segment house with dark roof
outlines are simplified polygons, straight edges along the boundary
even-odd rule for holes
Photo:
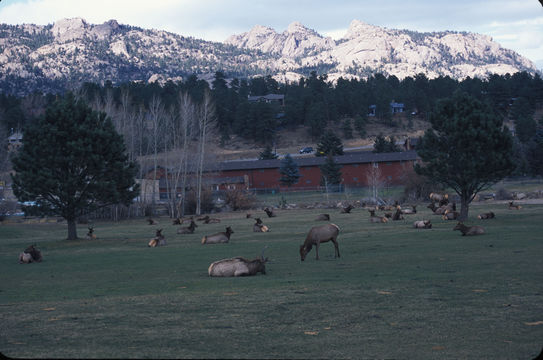
[[[248,96],[248,101],[251,102],[260,102],[258,101],[269,103],[274,103],[279,105],[282,106],[284,105],[284,97],[286,97],[282,94],[266,94],[268,95],[258,96]]]

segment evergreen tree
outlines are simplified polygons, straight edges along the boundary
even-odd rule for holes
[[[316,156],[322,156],[333,155],[331,156],[339,155],[343,155],[344,153],[343,149],[343,145],[341,141],[333,131],[326,131],[320,139],[319,143],[317,145]]]
[[[375,153],[392,152],[398,152],[401,150],[400,149],[396,143],[395,137],[391,136],[388,140],[382,135],[384,134],[379,134],[376,138],[374,145],[373,152]]]
[[[279,173],[280,171],[281,176],[279,180],[282,184],[289,187],[297,183],[301,175],[300,175],[297,163],[293,159],[290,154],[286,154],[286,156],[281,160],[280,164],[280,168]]]
[[[273,152],[271,145],[267,145],[263,151],[259,155],[259,159],[262,160],[271,160],[279,158],[275,152]]]
[[[456,92],[453,97],[444,99],[439,102],[430,117],[432,128],[426,131],[417,148],[417,152],[422,160],[422,165],[416,164],[415,169],[418,174],[427,176],[431,181],[451,188],[459,195],[461,203],[460,220],[466,220],[468,216],[469,205],[478,192],[487,188],[511,173],[514,167],[512,159],[512,139],[507,129],[503,129],[501,117],[493,113],[491,108],[478,100],[464,93]]]
[[[357,116],[354,120],[354,127],[360,137],[362,138],[366,136],[366,130],[365,128],[366,124],[366,120],[365,118],[361,116]]]
[[[345,118],[342,124],[342,129],[344,137],[344,138],[348,139],[352,139],[353,137],[353,133],[352,128],[351,119],[347,118],[346,120]]]
[[[327,155],[326,159],[324,164],[320,166],[321,176],[321,186],[330,185],[337,185],[341,183],[341,178],[342,174],[340,170],[342,166],[335,162],[333,155]]]
[[[137,171],[137,163],[129,162],[123,139],[116,131],[110,119],[103,113],[95,112],[82,101],[77,99],[70,93],[50,106],[37,124],[28,127],[24,133],[23,147],[12,159],[15,175],[12,175],[14,193],[20,201],[35,201],[35,205],[27,209],[34,213],[44,215],[59,215],[66,219],[68,224],[68,240],[77,239],[76,221],[79,216],[102,207],[119,203],[129,205],[140,189],[134,182],[134,177]]]

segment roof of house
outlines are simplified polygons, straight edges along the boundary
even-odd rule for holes
[[[346,165],[347,164],[356,164],[378,162],[413,161],[417,159],[417,155],[416,151],[411,151],[384,153],[374,153],[370,151],[363,151],[359,152],[353,152],[333,157],[338,164]],[[279,168],[281,159],[273,160],[248,160],[223,162],[209,168],[209,170],[224,171]],[[299,167],[315,166],[319,166],[325,163],[326,157],[302,157],[293,159]]]
[[[251,101],[257,101],[261,99],[272,100],[283,100],[285,96],[282,94],[266,94],[268,95],[258,96],[248,96],[248,100]]]

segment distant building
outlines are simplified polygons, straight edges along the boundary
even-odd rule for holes
[[[376,105],[370,105],[368,111],[368,116],[376,116]]]
[[[403,112],[405,107],[403,103],[398,103],[393,100],[390,104],[390,110],[392,114],[401,113]]]
[[[284,106],[284,97],[286,97],[282,94],[266,94],[268,95],[258,96],[248,96],[248,101],[251,102],[264,102],[272,104],[273,103],[277,104],[281,106]]]
[[[19,132],[11,133],[13,134],[8,137],[8,145],[7,143],[8,152],[15,151],[19,149],[22,146],[23,134]]]

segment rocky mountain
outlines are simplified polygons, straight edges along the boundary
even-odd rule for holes
[[[354,19],[345,36],[337,41],[321,35],[297,22],[292,23],[282,34],[264,26],[256,26],[247,33],[230,36],[224,43],[210,42],[159,30],[151,30],[119,24],[114,19],[99,25],[90,24],[80,18],[58,20],[54,25],[41,26],[29,24],[17,25],[0,24],[0,91],[20,95],[34,91],[59,91],[66,88],[73,88],[86,81],[102,83],[108,80],[117,83],[128,81],[154,81],[175,80],[193,74],[206,75],[222,69],[230,77],[246,77],[256,75],[272,75],[279,81],[296,81],[314,71],[328,74],[330,79],[357,77],[363,78],[378,72],[400,78],[425,73],[428,77],[447,76],[457,79],[527,71],[534,74],[537,70],[534,64],[513,51],[503,48],[489,37],[480,34],[451,32],[422,33],[405,30],[392,30],[370,25]]]

